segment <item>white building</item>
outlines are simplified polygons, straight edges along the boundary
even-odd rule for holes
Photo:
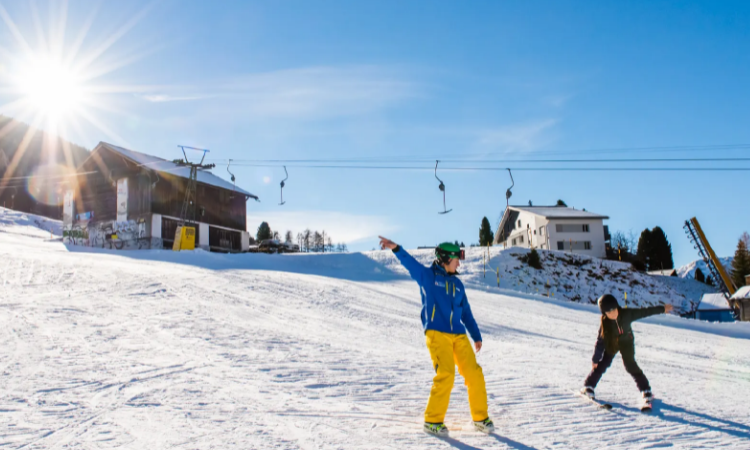
[[[602,258],[606,256],[605,240],[606,228],[602,222],[610,217],[568,207],[556,206],[509,206],[506,210],[498,227],[495,237],[494,244],[505,244],[509,246],[532,247],[540,249],[567,251]]]

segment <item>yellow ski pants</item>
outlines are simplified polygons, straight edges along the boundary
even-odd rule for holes
[[[443,423],[448,408],[455,377],[455,367],[457,364],[460,374],[464,377],[468,392],[468,397],[473,421],[480,421],[488,418],[488,408],[485,381],[482,369],[477,363],[474,350],[466,334],[451,334],[427,329],[426,336],[426,341],[436,373],[425,412],[425,422],[436,423]]]

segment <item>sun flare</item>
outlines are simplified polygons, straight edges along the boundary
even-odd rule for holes
[[[43,115],[47,116],[48,120],[57,121],[64,115],[76,112],[83,102],[84,86],[80,76],[60,61],[48,56],[34,57],[23,71],[18,79],[18,85],[19,93],[29,105]]]

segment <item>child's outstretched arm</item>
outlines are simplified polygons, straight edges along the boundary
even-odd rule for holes
[[[633,321],[638,320],[654,315],[672,312],[674,306],[670,304],[666,304],[663,306],[658,306],[642,308],[627,309],[632,313]]]
[[[423,285],[426,276],[431,270],[421,264],[402,248],[394,242],[379,235],[381,249],[388,249],[392,250],[401,263],[407,270],[412,278],[421,285]]]

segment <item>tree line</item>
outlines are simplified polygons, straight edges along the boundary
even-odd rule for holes
[[[329,235],[324,231],[316,231],[307,229],[295,235],[291,230],[287,230],[284,234],[283,240],[279,231],[275,231],[271,229],[269,224],[264,221],[259,225],[256,235],[257,242],[270,239],[276,240],[288,245],[293,244],[297,244],[301,252],[348,252],[348,247],[346,243],[341,242],[334,244],[333,237]]]

